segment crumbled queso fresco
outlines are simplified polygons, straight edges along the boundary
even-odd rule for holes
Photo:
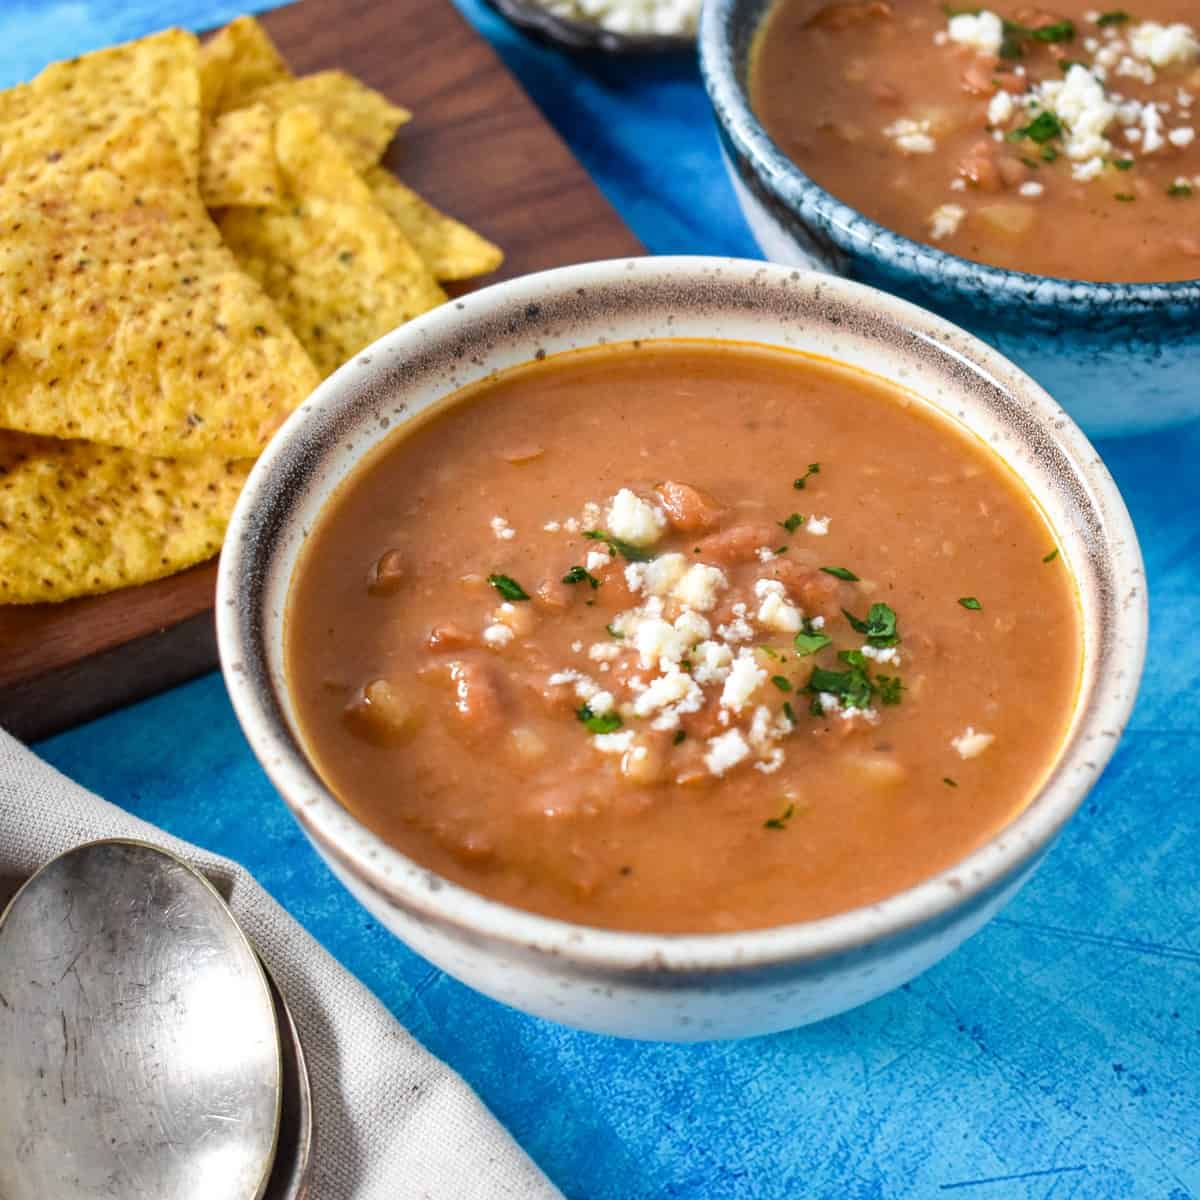
[[[1138,21],[1122,10],[1088,12],[1081,27],[1072,21],[1047,18],[1032,26],[1022,26],[989,10],[952,14],[933,40],[948,52],[965,47],[994,65],[982,89],[991,93],[981,120],[984,132],[996,141],[1018,145],[1028,168],[1038,170],[1039,179],[1025,179],[1015,189],[1020,196],[1035,202],[1047,193],[1047,182],[1063,175],[1076,182],[1114,185],[1115,202],[1132,201],[1138,166],[1146,158],[1178,155],[1196,141],[1195,95],[1183,85],[1200,55],[1200,40],[1191,24]],[[898,155],[934,155],[938,151],[937,130],[929,119],[900,115],[881,130]],[[932,242],[953,237],[968,218],[967,208],[950,198],[931,212],[927,224]],[[1036,79],[1021,61],[1032,49],[1049,51],[1062,77]],[[1187,198],[1200,184],[1200,176],[1181,166],[1181,172],[1167,188],[1168,195]],[[969,162],[960,165],[948,185],[952,192],[964,192],[975,184]],[[1133,83],[1144,92],[1140,99],[1126,93]]]
[[[559,17],[594,24],[612,32],[629,35],[687,35],[696,33],[701,0],[536,0],[538,6]]]
[[[668,550],[659,545],[674,532],[660,499],[622,488],[605,503],[588,502],[579,515],[545,521],[545,533],[583,536],[588,548],[562,578],[562,584],[590,591],[622,582],[631,599],[628,607],[599,616],[593,640],[572,642],[570,658],[547,672],[546,688],[567,690],[581,731],[598,755],[619,757],[622,773],[635,778],[648,755],[647,735],[672,733],[675,746],[685,741],[684,718],[702,711],[715,712],[716,732],[705,738],[701,762],[712,777],[745,768],[771,775],[784,764],[789,740],[815,724],[876,725],[885,720],[884,709],[900,703],[906,686],[898,672],[906,663],[896,614],[887,604],[873,603],[860,617],[844,607],[844,621],[806,612],[775,569],[789,549],[789,538],[827,536],[833,517],[794,514],[778,522],[780,544],[759,546],[751,558],[762,572],[747,590],[734,591],[725,568],[705,560],[698,545]],[[522,634],[522,602],[532,599],[517,579],[494,574],[487,580],[502,598],[484,623],[483,643],[500,655]],[[969,727],[947,747],[965,759],[986,751],[993,736]],[[843,566],[818,568],[844,586],[862,587],[859,577]],[[499,515],[490,522],[498,537],[508,536],[511,526]],[[685,485],[662,485],[691,492]]]

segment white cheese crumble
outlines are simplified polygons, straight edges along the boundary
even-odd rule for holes
[[[720,699],[720,706],[733,712],[740,712],[754,693],[767,679],[767,672],[757,665],[753,652],[745,646],[738,650],[724,684]]]
[[[1002,19],[991,11],[984,10],[976,14],[964,13],[951,16],[946,31],[950,40],[988,54],[994,54],[998,52],[1003,42],[1004,32]]]
[[[714,684],[724,681],[728,676],[733,658],[732,648],[722,642],[704,641],[692,649],[691,656],[693,678],[702,685]]]
[[[486,644],[495,648],[502,648],[510,643],[514,638],[514,631],[506,625],[500,624],[490,624],[483,630],[483,639]]]
[[[669,594],[688,569],[688,561],[683,554],[673,552],[664,554],[645,564],[642,573],[644,590],[652,596],[665,596]]]
[[[562,527],[561,523],[557,521],[549,521],[543,525],[543,530],[547,532],[559,532]]]
[[[766,628],[785,633],[797,633],[802,627],[802,612],[787,600],[783,584],[777,580],[760,579],[755,582],[755,593],[761,602],[757,617],[758,623]]]
[[[1158,67],[1189,63],[1195,60],[1200,50],[1200,45],[1193,30],[1187,24],[1175,23],[1167,26],[1154,22],[1143,22],[1133,27],[1129,32],[1129,41],[1132,52],[1138,57]]]
[[[941,205],[931,213],[929,221],[930,236],[932,241],[938,241],[954,235],[960,227],[967,214],[966,209],[958,204],[947,203]],[[818,530],[814,530],[814,524],[823,524],[810,519],[807,525],[808,532],[827,533],[827,522]]]
[[[612,499],[607,510],[606,521],[607,531],[614,537],[640,547],[649,546],[660,538],[667,524],[666,517],[662,510],[642,499],[628,488],[622,488]]]
[[[597,734],[592,739],[592,745],[601,752],[611,754],[622,754],[631,748],[634,736],[633,730],[623,730],[622,731],[604,734]]]
[[[760,563],[767,563],[777,557],[776,553],[772,548],[766,547],[760,547],[755,552],[756,557]]]
[[[1108,99],[1101,84],[1091,72],[1081,65],[1073,64],[1062,81],[1051,80],[1043,83],[1033,91],[1042,106],[1056,115],[1066,127],[1067,135],[1064,141],[1064,150],[1069,158],[1077,162],[1106,154],[1112,147],[1104,133],[1117,114],[1117,106]]]
[[[704,757],[704,762],[710,773],[719,776],[740,763],[751,754],[751,749],[739,729],[732,729],[707,741],[708,751]]]
[[[1188,147],[1195,139],[1195,128],[1188,126],[1181,126],[1172,129],[1168,132],[1167,137],[1168,141],[1173,145],[1180,148]]]
[[[951,745],[964,760],[976,757],[984,752],[994,741],[994,735],[982,732],[978,732],[969,725],[964,732],[951,740]]]
[[[902,153],[908,155],[933,153],[936,148],[936,142],[929,132],[931,126],[928,120],[917,121],[902,117],[887,126],[882,131]]]
[[[827,516],[819,517],[813,516],[808,518],[805,527],[806,531],[815,536],[826,536],[828,533],[831,517]]]
[[[987,112],[988,125],[1001,126],[1007,123],[1012,117],[1015,110],[1015,105],[1011,94],[1004,90],[999,90],[991,98]]]
[[[614,643],[593,643],[588,650],[588,656],[592,661],[603,662],[609,662],[620,656],[621,651],[620,646]]]
[[[497,515],[490,518],[490,526],[495,536],[501,540],[512,540],[515,536],[515,531],[509,524],[505,518]]]
[[[1078,181],[1087,182],[1093,180],[1101,174],[1104,168],[1104,159],[1099,156],[1095,156],[1085,161],[1072,166],[1072,178]]]
[[[1041,196],[1044,192],[1044,185],[1036,181],[1026,181],[1021,184],[1018,189],[1019,194],[1024,197],[1033,198]]]
[[[700,563],[693,563],[673,587],[671,595],[681,603],[700,612],[710,611],[715,605],[718,593],[728,585],[727,577],[720,568]]]
[[[726,624],[719,626],[717,632],[726,642],[733,643],[752,640],[754,636],[754,630],[746,619],[747,613],[747,608],[745,604],[739,602],[732,607],[732,620]]]
[[[868,643],[861,646],[861,652],[865,658],[881,663],[898,665],[900,661],[900,655],[897,647],[876,648]]]

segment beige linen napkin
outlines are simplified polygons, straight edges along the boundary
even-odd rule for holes
[[[311,1075],[316,1133],[310,1194],[316,1200],[561,1200],[561,1196],[456,1074],[422,1048],[360,983],[347,973],[238,866],[170,836],[77,786],[0,730],[0,907],[33,871],[64,850],[96,838],[123,836],[146,840],[174,852],[205,873],[226,899],[282,990],[300,1032]]]

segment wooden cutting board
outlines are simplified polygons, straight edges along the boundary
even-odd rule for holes
[[[334,67],[349,71],[415,113],[384,161],[435,204],[475,227],[506,250],[504,267],[478,284],[574,262],[636,254],[643,251],[563,143],[490,49],[446,0],[307,0],[263,16],[263,22],[297,74]],[[0,726],[26,741],[42,737],[181,682],[217,665],[212,614],[216,565],[208,564],[153,584],[58,605],[0,607]]]

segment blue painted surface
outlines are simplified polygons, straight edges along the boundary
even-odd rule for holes
[[[1174,434],[1102,445],[1143,537],[1152,597],[1152,635],[1146,684],[1130,730],[1102,783],[1031,884],[998,920],[951,958],[900,992],[820,1026],[748,1042],[686,1047],[626,1043],[565,1030],[485,1001],[410,954],[352,902],[309,849],[249,753],[217,676],[211,676],[38,746],[65,773],[179,835],[238,859],[427,1045],[462,1073],[568,1196],[581,1200],[838,1198],[938,1197],[1019,1200],[1185,1200],[1200,1196],[1200,730],[1194,699],[1200,687],[1200,639],[1192,612],[1200,587],[1200,426]],[[492,38],[644,241],[653,251],[754,252],[716,160],[716,144],[694,66],[687,63],[578,63],[520,42],[474,0],[464,10]],[[0,0],[0,83],[27,76],[44,60],[175,20],[208,26],[233,10],[210,0],[164,0],[156,5],[20,4]]]

